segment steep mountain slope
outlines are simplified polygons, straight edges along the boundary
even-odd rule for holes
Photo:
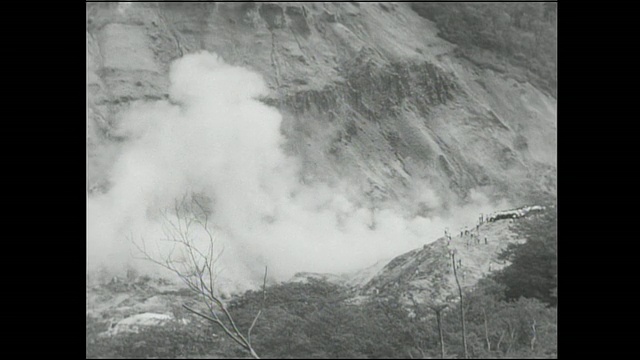
[[[462,288],[471,287],[481,278],[509,264],[505,261],[498,259],[498,254],[511,243],[520,243],[525,242],[511,228],[512,223],[520,219],[502,219],[491,222],[485,222],[467,230],[453,231],[450,241],[446,236],[426,245],[422,249],[417,249],[394,258],[367,283],[361,288],[364,294],[377,296],[396,295],[406,296],[410,294],[418,301],[446,301],[454,298],[457,290],[453,270],[452,251],[455,255],[456,269]],[[527,216],[536,216],[534,213]]]
[[[128,141],[116,131],[122,113],[136,100],[168,99],[168,68],[171,61],[183,55],[204,49],[218,54],[228,63],[245,66],[259,72],[272,90],[263,101],[278,108],[284,117],[281,130],[287,138],[286,151],[303,160],[302,181],[310,183],[341,178],[356,184],[374,199],[395,199],[413,196],[413,185],[425,183],[437,193],[445,205],[466,200],[471,189],[479,188],[491,196],[510,199],[516,205],[527,203],[542,196],[556,197],[556,100],[530,84],[476,65],[456,54],[454,45],[439,38],[435,26],[403,3],[244,3],[87,3],[87,143],[89,162],[87,190],[106,191],[110,167],[122,143]]]

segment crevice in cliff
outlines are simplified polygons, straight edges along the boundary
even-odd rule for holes
[[[305,58],[307,57],[307,53],[306,52],[303,48],[299,40],[299,38],[295,31],[292,31],[292,33],[294,37],[294,39],[297,44],[299,49],[302,54],[302,58],[304,63],[306,64],[307,63]]]
[[[281,88],[280,81],[280,70],[277,59],[276,38],[273,30],[269,29],[271,36],[272,43],[271,56],[271,60],[275,73],[274,77],[276,85],[276,92],[279,103],[283,102],[282,101],[282,97],[280,92]]]
[[[184,53],[178,37],[176,34],[175,29],[170,25],[165,16],[162,12],[158,12],[158,16],[162,21],[164,24],[164,26],[168,31],[175,43],[176,50],[180,53],[178,57],[183,57]]]
[[[183,57],[184,55],[184,53],[178,37],[175,33],[176,32],[172,29],[170,32],[176,43],[177,50],[179,51],[179,57]]]
[[[413,176],[412,175],[407,169],[405,163],[400,154],[396,151],[394,153],[396,158],[400,163],[404,172],[409,176]]]

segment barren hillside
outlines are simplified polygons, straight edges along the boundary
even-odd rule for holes
[[[466,200],[470,189],[479,188],[492,196],[511,199],[515,205],[530,203],[541,196],[555,197],[556,177],[556,100],[525,81],[472,63],[454,51],[457,46],[438,37],[435,25],[403,3],[221,3],[87,3],[87,33],[88,148],[90,161],[87,189],[106,191],[108,172],[121,143],[128,139],[113,135],[122,113],[136,100],[168,99],[168,66],[175,58],[204,49],[218,54],[227,62],[256,70],[265,78],[271,91],[265,102],[277,107],[284,116],[281,130],[286,137],[286,151],[303,159],[302,179],[306,182],[328,181],[335,178],[348,179],[373,197],[395,199],[410,196],[406,189],[416,182],[427,182],[448,204]]]

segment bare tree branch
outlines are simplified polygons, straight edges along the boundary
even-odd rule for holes
[[[197,296],[208,311],[208,315],[183,303],[183,307],[191,313],[215,324],[223,330],[225,334],[247,351],[255,358],[260,358],[253,348],[251,342],[251,333],[264,309],[266,297],[266,286],[267,270],[266,266],[262,287],[263,297],[262,304],[251,325],[245,337],[236,324],[226,305],[217,294],[216,285],[217,272],[216,266],[224,250],[216,251],[215,236],[209,225],[209,214],[205,207],[192,195],[189,200],[186,193],[181,199],[175,201],[172,209],[173,215],[167,208],[161,212],[165,238],[155,242],[157,254],[153,254],[148,250],[144,237],[140,243],[132,241],[135,247],[141,255],[139,258],[155,264],[177,275],[186,286]],[[160,246],[160,242],[170,243],[172,247],[168,254],[163,256],[163,252]],[[204,238],[197,238],[194,225],[205,234]],[[202,250],[201,241],[206,244],[206,248]],[[217,314],[223,313],[223,319]]]
[[[497,343],[497,350],[499,353],[500,349],[500,346],[503,339],[506,333],[505,331],[502,331],[499,339]]]
[[[537,337],[536,325],[536,321],[534,318],[531,327],[532,325],[532,338],[530,344],[531,349],[533,352]]]
[[[488,333],[488,326],[486,312],[484,306],[482,309],[484,320],[485,339],[486,341],[487,347],[487,351],[491,352],[491,345]]]
[[[268,270],[266,266],[265,268],[265,272],[263,280],[263,287],[262,291],[263,297],[261,308],[258,312],[253,321],[248,331],[248,342],[251,343],[251,332],[255,325],[265,306],[266,300],[266,284],[267,272]]]
[[[456,269],[455,258],[455,253],[451,251],[451,255],[453,264],[453,271],[456,283],[459,291],[460,301],[461,325],[462,323],[462,338],[463,342],[464,354],[465,359],[469,359],[468,354],[466,338],[465,319],[464,315],[463,294],[462,289],[459,282]]]

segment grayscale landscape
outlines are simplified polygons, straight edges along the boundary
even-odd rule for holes
[[[557,2],[493,2],[87,2],[86,6],[87,182],[86,358],[557,358]]]

